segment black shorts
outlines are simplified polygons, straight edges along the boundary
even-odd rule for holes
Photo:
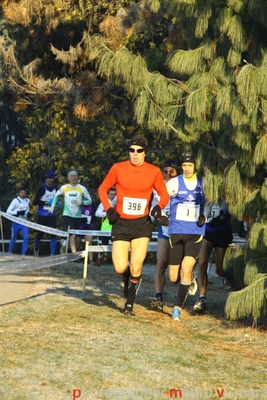
[[[146,216],[141,218],[131,219],[125,219],[121,218],[113,225],[111,238],[112,242],[119,240],[131,242],[134,239],[145,237],[151,238],[152,236],[153,227],[150,216]]]
[[[38,215],[37,219],[37,223],[41,225],[56,229],[57,227],[57,217],[56,215],[52,216],[42,216]],[[38,230],[37,236],[40,240],[43,237],[44,233],[45,232],[39,231]],[[51,233],[51,238],[55,238],[57,236],[52,234]]]
[[[223,232],[212,232],[206,231],[205,234],[204,239],[210,242],[215,249],[216,247],[226,249],[232,242],[233,238],[232,233],[231,231]]]
[[[82,222],[82,218],[75,218],[67,216],[63,216],[63,222],[67,231],[68,229],[75,230],[79,230],[79,228]]]
[[[53,228],[56,228],[57,226],[57,216],[55,215],[53,216],[38,216],[37,219],[37,223],[41,225]]]
[[[180,265],[182,261],[185,256],[189,256],[194,258],[197,260],[200,249],[202,244],[203,236],[194,234],[170,234],[170,242],[169,265]]]

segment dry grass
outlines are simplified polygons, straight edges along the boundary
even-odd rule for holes
[[[145,265],[143,280],[135,305],[136,317],[127,319],[121,312],[125,301],[119,294],[119,280],[111,265],[91,268],[86,291],[82,292],[82,263],[34,272],[40,278],[35,293],[28,299],[1,307],[0,332],[1,354],[0,359],[1,377],[0,398],[13,400],[72,399],[76,398],[100,400],[111,399],[162,399],[175,398],[175,393],[169,390],[174,388],[183,390],[176,393],[176,398],[197,399],[228,399],[257,399],[266,398],[267,390],[266,374],[267,338],[265,329],[251,329],[251,320],[235,323],[224,320],[223,309],[228,292],[220,286],[217,278],[209,288],[210,314],[202,316],[191,315],[190,310],[196,298],[188,298],[180,323],[171,320],[170,315],[177,288],[168,282],[166,286],[167,299],[166,314],[159,314],[148,309],[153,291],[153,266]]]

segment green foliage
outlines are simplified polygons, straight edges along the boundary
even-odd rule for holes
[[[240,289],[244,287],[244,251],[241,247],[237,246],[231,246],[227,248],[224,258],[223,263],[223,268],[225,275],[231,276],[231,278],[234,283],[235,287]]]
[[[227,85],[218,90],[216,98],[215,107],[214,117],[213,120],[212,127],[215,131],[219,131],[223,126],[222,125],[222,117],[231,115],[231,111],[232,109],[235,96],[233,87]]]
[[[263,201],[267,202],[267,179],[265,179],[262,185],[260,193],[261,197],[262,197]]]
[[[151,11],[156,13],[157,12],[159,11],[160,5],[160,1],[158,0],[152,0],[151,3]]]
[[[260,247],[264,248],[263,237],[263,232],[264,228],[263,224],[256,222],[253,226],[250,231],[250,234],[248,240],[248,247],[252,249],[253,250],[260,250]]]
[[[265,134],[261,137],[260,137],[255,147],[254,154],[254,161],[256,165],[261,165],[259,164],[267,163],[267,135]]]
[[[240,71],[237,77],[236,81],[236,85],[238,93],[241,95],[241,99],[247,111],[254,109],[257,104],[257,97],[258,93],[257,88],[255,76],[255,68],[251,65],[245,65]]]
[[[232,292],[229,296],[226,303],[225,310],[226,317],[232,320],[236,320],[247,316],[252,315],[254,319],[254,321],[261,316],[265,316],[267,311],[267,291],[266,286],[267,278],[267,274],[257,274],[254,282],[245,288],[237,292]]]
[[[193,118],[198,115],[200,121],[206,118],[206,116],[210,114],[210,110],[211,110],[210,104],[208,100],[208,95],[207,90],[204,86],[202,89],[198,89],[190,93],[191,94],[187,97],[185,105],[186,105],[186,112],[189,118]]]
[[[205,194],[206,200],[210,202],[216,202],[220,196],[222,182],[222,178],[223,179],[221,175],[214,174],[208,169],[207,169],[204,175],[203,182],[204,182]]]
[[[260,97],[260,107],[262,111],[262,120],[265,125],[267,122],[267,102],[264,98]]]
[[[240,210],[244,209],[243,196],[243,186],[241,177],[239,169],[236,163],[231,163],[226,169],[224,173],[224,177],[223,190],[224,198],[229,204],[229,210],[232,215],[238,217]]]
[[[229,65],[231,68],[235,68],[240,65],[242,60],[241,61],[241,56],[240,52],[235,50],[234,48],[230,48],[227,55],[227,61]]]
[[[203,55],[203,47],[196,48],[198,49],[187,51],[179,50],[170,55],[167,61],[167,65],[172,72],[181,75],[192,75],[201,71],[205,71],[205,61]]]
[[[232,7],[223,7],[223,8],[218,10],[217,22],[217,26],[221,34],[226,35],[230,26],[231,22],[231,19],[234,11]]]
[[[233,126],[232,135],[233,138],[236,134],[236,130],[241,126],[242,129],[244,129],[246,125],[250,122],[249,119],[248,115],[243,106],[241,103],[241,101],[240,97],[235,96],[233,99],[230,114],[231,122]]]
[[[232,141],[241,149],[246,151],[249,152],[251,151],[251,131],[250,131],[248,126],[244,125],[242,125],[236,129],[235,133],[236,134],[231,136]]]
[[[232,81],[233,78],[229,70],[229,67],[226,62],[225,58],[221,56],[214,59],[214,61],[211,66],[210,71],[210,75],[215,77],[216,80],[220,82],[224,85],[222,89],[226,89],[227,92],[229,90],[228,86]]]
[[[261,258],[263,259],[250,259],[248,263],[246,264],[244,274],[244,281],[246,285],[250,285],[251,284],[256,280],[257,276],[257,274],[262,273],[267,273],[266,258]]]
[[[211,172],[210,170],[207,170],[204,175],[203,181],[205,190],[205,196],[208,202],[213,202],[215,198],[215,202],[218,198],[217,193],[216,192],[214,196],[215,189],[214,191],[214,176]]]
[[[260,219],[266,222],[266,215],[267,211],[266,202],[262,197],[261,195],[261,191],[259,188],[255,188],[257,189],[252,190],[245,207],[245,215],[248,215],[254,220]],[[258,226],[256,225],[255,230]]]
[[[237,14],[235,14],[231,17],[227,32],[227,35],[232,44],[234,50],[239,54],[247,50],[247,42],[246,33],[243,24],[241,16]]]
[[[207,2],[204,2],[203,5],[201,12],[197,19],[195,31],[195,34],[197,38],[203,38],[208,28],[209,20],[212,15],[212,9],[211,4],[208,0]]]
[[[30,192],[34,191],[42,178],[43,174],[46,169],[52,169],[56,170],[58,177],[58,184],[62,184],[66,182],[66,173],[72,167],[77,168],[81,182],[88,187],[98,187],[108,169],[113,163],[114,158],[126,158],[127,154],[125,151],[127,147],[126,139],[131,137],[136,129],[130,124],[126,127],[118,123],[117,119],[111,118],[97,121],[97,125],[87,124],[83,124],[78,121],[73,120],[66,111],[57,107],[53,107],[45,110],[36,110],[34,114],[29,116],[24,120],[28,135],[27,142],[23,147],[17,148],[8,161],[11,176],[10,183],[16,187],[20,186],[22,182],[28,184]]]
[[[231,159],[231,154],[229,154],[229,146],[230,140],[229,136],[230,136],[228,132],[227,131],[223,133],[222,133],[219,138],[218,141],[218,153],[222,158],[227,159]]]
[[[266,244],[267,244],[266,235],[266,230],[267,228],[263,223],[257,222],[255,223],[254,223],[250,230],[248,239],[247,240],[247,244],[245,252],[245,258],[246,262],[249,262],[249,260],[254,259],[259,259],[263,257],[267,257]]]
[[[264,56],[265,58],[267,56],[266,49],[265,49],[263,59],[263,63],[261,67],[255,69],[255,79],[257,86],[258,94],[261,96],[266,96],[267,94],[266,82],[267,76],[267,69],[266,64],[264,60]]]

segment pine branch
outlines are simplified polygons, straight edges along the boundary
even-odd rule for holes
[[[267,309],[267,291],[266,287],[267,279],[267,274],[258,274],[254,282],[245,288],[237,292],[231,293],[228,298],[226,303],[225,310],[226,317],[232,320],[236,320],[247,316],[252,315],[254,319],[261,317],[266,315]]]
[[[223,198],[229,203],[229,210],[232,215],[237,217],[239,215],[240,211],[244,209],[243,192],[243,183],[239,169],[239,168],[236,162],[235,162],[228,165],[224,172]]]
[[[256,165],[259,165],[267,162],[267,131],[265,131],[264,135],[259,139],[255,147],[253,158]]]
[[[183,75],[188,75],[190,76],[200,71],[204,71],[205,67],[205,62],[203,58],[203,52],[204,46],[203,46],[193,50],[179,50],[170,55],[167,61],[167,65],[173,73],[177,73]]]
[[[266,274],[267,272],[266,262],[266,258],[262,258],[260,259],[252,259],[246,264],[244,274],[244,281],[246,285],[249,285],[254,282],[257,276],[257,274],[262,273]]]

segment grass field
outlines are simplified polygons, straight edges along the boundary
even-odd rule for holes
[[[251,319],[235,322],[226,321],[223,311],[228,292],[221,286],[218,278],[214,277],[208,292],[210,314],[200,316],[192,315],[190,310],[198,296],[188,297],[180,322],[172,321],[170,317],[177,287],[167,282],[165,314],[159,314],[148,309],[153,295],[153,266],[145,265],[143,273],[143,280],[135,306],[136,316],[131,318],[124,317],[122,313],[124,302],[119,290],[120,279],[115,273],[111,265],[90,268],[86,291],[82,292],[82,277],[83,265],[79,263],[35,271],[34,276],[38,275],[38,283],[34,294],[28,299],[1,307],[0,330],[1,353],[0,358],[1,376],[0,399],[43,400],[92,399],[96,400],[117,399],[168,399],[172,398],[193,399],[267,399],[266,367],[267,363],[267,341],[265,321],[260,322],[258,329],[251,329]]]

